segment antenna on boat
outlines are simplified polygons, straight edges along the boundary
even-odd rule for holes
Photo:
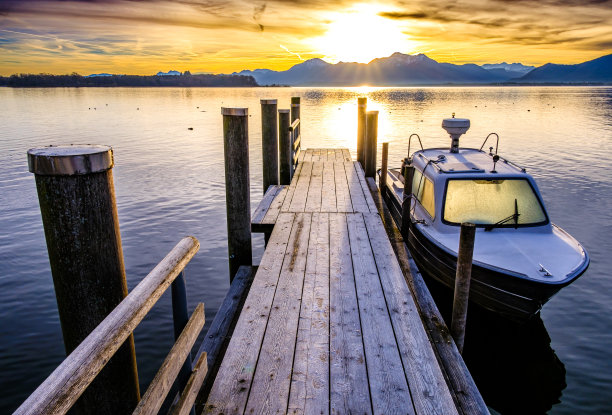
[[[445,129],[452,139],[450,151],[452,153],[459,153],[459,137],[467,132],[470,127],[470,119],[454,118],[456,113],[452,113],[452,118],[443,119],[442,124],[442,128]]]

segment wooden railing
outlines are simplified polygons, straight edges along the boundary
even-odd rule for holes
[[[171,284],[184,283],[180,278],[183,269],[199,249],[199,241],[193,237],[184,237],[168,254],[50,375],[26,400],[16,411],[15,415],[36,414],[65,414],[77,400],[109,360],[134,330]],[[190,351],[204,325],[204,307],[200,302],[184,327],[180,335],[134,412],[134,414],[154,414],[158,412],[185,362],[189,362]],[[172,415],[183,415],[190,412],[207,370],[205,353],[203,353],[191,372],[178,402],[173,409]]]
[[[292,158],[293,168],[298,165],[298,160],[301,149],[301,144],[300,123],[300,119],[298,118],[293,122],[289,128],[291,134],[292,152]]]

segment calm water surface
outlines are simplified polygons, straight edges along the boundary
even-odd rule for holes
[[[612,162],[612,88],[563,87],[503,88],[350,88],[156,89],[116,88],[0,89],[0,350],[0,413],[11,413],[65,357],[33,175],[27,172],[26,149],[52,144],[93,143],[113,145],[115,154],[114,176],[128,283],[131,290],[184,235],[195,235],[202,245],[186,272],[190,310],[200,301],[205,302],[207,321],[211,322],[229,285],[225,217],[221,107],[249,107],[251,196],[253,208],[262,197],[259,98],[279,98],[279,108],[289,108],[291,96],[302,96],[302,147],[348,147],[355,154],[357,96],[368,96],[369,109],[379,109],[379,142],[390,141],[390,160],[396,164],[406,155],[408,135],[418,132],[426,146],[446,146],[450,142],[439,124],[452,113],[471,119],[471,127],[461,145],[479,147],[488,132],[500,133],[500,154],[524,166],[536,177],[552,220],[581,241],[591,256],[591,266],[585,275],[554,297],[544,308],[540,319],[525,327],[491,328],[499,323],[478,315],[468,320],[466,359],[490,406],[501,413],[612,414],[612,262]],[[164,296],[135,333],[141,388],[147,385],[173,342],[169,294]],[[256,262],[263,252],[263,238],[255,236]]]

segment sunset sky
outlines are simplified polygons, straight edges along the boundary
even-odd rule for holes
[[[222,73],[259,68],[284,70],[304,60],[319,57],[333,63],[340,61],[367,62],[374,58],[388,56],[395,51],[410,54],[423,53],[440,62],[473,63],[521,62],[525,64],[540,65],[548,62],[573,64],[596,58],[612,52],[612,0],[462,0],[454,1],[412,0],[367,1],[291,0],[246,1],[236,0],[128,0],[56,1],[0,0],[0,74],[28,73],[110,73],[153,74],[161,70]]]

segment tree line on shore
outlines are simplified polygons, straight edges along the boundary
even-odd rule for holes
[[[185,74],[174,76],[162,76],[156,75],[150,76],[128,75],[88,76],[83,76],[76,73],[63,75],[41,74],[15,74],[8,77],[0,77],[0,86],[19,87],[252,87],[259,86],[252,76],[236,75],[191,74],[187,72]]]

